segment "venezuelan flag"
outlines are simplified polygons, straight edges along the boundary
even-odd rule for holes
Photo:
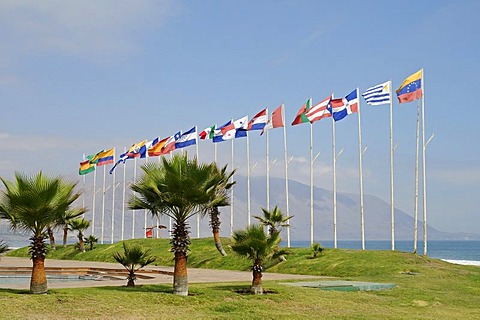
[[[396,91],[399,103],[405,103],[413,101],[418,99],[422,97],[422,84],[423,68],[417,72],[411,75],[404,80],[400,86]]]
[[[91,164],[90,162],[91,161],[87,159],[86,161],[80,162],[79,175],[84,175],[94,171],[95,169],[95,164]]]
[[[114,148],[107,150],[103,150],[96,154],[90,161],[91,164],[95,164],[98,166],[104,166],[102,165],[110,164],[114,162],[114,158],[115,148]]]

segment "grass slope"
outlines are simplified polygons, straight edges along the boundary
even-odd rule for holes
[[[392,290],[369,292],[344,292],[322,291],[317,289],[289,287],[273,282],[267,282],[263,285],[277,294],[268,294],[261,297],[247,296],[236,293],[236,289],[247,287],[249,283],[221,284],[196,284],[190,286],[191,297],[177,297],[171,294],[171,286],[145,286],[130,290],[121,287],[111,288],[64,289],[50,290],[50,294],[44,296],[18,295],[16,290],[0,290],[0,306],[6,318],[28,318],[35,310],[44,308],[40,318],[58,318],[65,311],[72,318],[80,318],[87,313],[90,318],[124,318],[129,319],[144,318],[173,319],[182,317],[199,319],[220,318],[239,319],[272,318],[306,319],[480,319],[480,267],[454,265],[438,260],[403,252],[326,249],[318,259],[311,259],[311,250],[307,248],[292,248],[287,261],[270,266],[267,272],[272,272],[335,276],[347,280],[353,280],[395,283],[396,287]],[[220,257],[211,239],[193,239],[188,263],[189,267],[214,268],[237,270],[248,270],[250,262],[234,255],[228,246],[230,240],[222,238],[228,257]],[[114,262],[112,253],[123,249],[120,242],[113,245],[96,245],[95,250],[80,254],[71,246],[50,252],[47,258]],[[135,239],[127,242],[140,244],[157,257],[157,265],[173,265],[173,254],[169,252],[170,246],[167,239]],[[27,249],[23,248],[9,253],[10,256],[27,256]]]

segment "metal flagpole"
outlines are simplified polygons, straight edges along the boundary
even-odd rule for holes
[[[156,238],[158,239],[160,236],[160,219],[158,213],[156,216],[156,226],[157,224],[156,233]],[[158,157],[158,163],[162,162],[161,161],[161,159],[159,155]]]
[[[104,244],[104,225],[105,207],[105,195],[106,189],[105,191],[106,177],[106,169],[105,165],[103,166],[104,170],[103,184],[102,199],[102,205],[101,224],[101,244]]]
[[[199,162],[199,154],[198,139],[197,130],[197,126],[195,126],[195,138],[196,154],[197,162]],[[197,238],[200,238],[200,216],[198,213],[196,216],[196,224]]]
[[[421,80],[422,88],[422,171],[423,177],[422,175],[423,185],[423,207],[424,241],[424,255],[427,256],[427,206],[426,173],[426,147],[428,143],[425,142],[425,108],[424,104],[425,98],[424,100],[425,95],[424,74],[422,67],[422,76]]]
[[[390,79],[389,84],[389,88],[390,110],[390,189],[391,211],[391,242],[392,250],[395,250],[395,240],[394,225],[395,218],[394,195],[394,166],[393,159],[394,155],[393,134],[393,111],[392,82]]]
[[[419,174],[418,170],[419,162],[419,137],[420,115],[420,101],[417,101],[417,108],[416,131],[416,147],[415,170],[415,175],[414,198],[414,254],[418,253],[417,252],[418,230],[418,194]]]
[[[334,244],[334,248],[337,248],[337,240],[336,219],[337,217],[336,212],[336,206],[337,202],[336,195],[337,197],[336,190],[336,160],[337,158],[335,146],[335,121],[332,114],[332,160],[333,166],[332,164],[333,170],[333,228]]]
[[[231,195],[230,214],[230,235],[233,235],[233,231],[234,213],[234,188],[231,188]],[[234,139],[236,138],[233,138],[231,144],[231,156],[232,156],[231,161],[232,171],[234,167]],[[234,175],[232,175],[232,183],[234,180]]]
[[[145,230],[144,234],[144,238],[147,238],[147,209],[145,209],[144,212],[144,230]],[[149,163],[148,162],[148,150],[146,150],[147,154],[145,158],[145,164]]]
[[[91,234],[94,235],[95,235],[95,211],[96,193],[96,180],[97,172],[96,167],[94,173],[93,190],[93,194],[92,199],[93,197],[92,210],[92,223]]]
[[[310,124],[310,244],[312,245],[314,241],[314,217],[313,196],[313,190],[314,192],[313,185],[313,135],[313,126],[311,122]]]
[[[216,164],[217,162],[217,143],[214,143],[214,160]]]
[[[122,201],[122,212],[121,231],[121,239],[123,242],[124,238],[125,218],[125,206],[126,186],[126,163],[124,163],[123,170],[123,182]],[[126,149],[124,146],[124,153],[126,153]]]
[[[365,250],[365,241],[364,218],[364,207],[363,184],[363,154],[364,150],[362,148],[361,122],[360,99],[358,99],[358,133],[359,155],[359,173],[360,195],[360,208],[361,228],[361,232],[362,250]],[[359,90],[357,87],[357,99],[359,96]]]
[[[266,130],[266,204],[267,210],[269,210],[270,200],[270,195],[269,197],[270,189],[269,172],[270,168],[269,153],[269,130]]]
[[[115,243],[114,242],[114,222],[115,204],[115,188],[116,190],[115,181],[115,171],[113,172],[112,181],[112,200],[111,219],[111,244]]]
[[[286,200],[286,214],[287,218],[290,217],[289,206],[289,195],[288,174],[288,159],[287,146],[286,133],[285,118],[283,104],[282,102],[282,122],[283,126],[284,144],[284,150],[285,172],[285,178]],[[290,228],[290,222],[287,228],[287,247],[291,247]]]
[[[132,239],[136,238],[135,237],[135,210],[132,210]],[[134,158],[134,175],[133,179],[134,183],[136,179],[136,172],[137,162],[137,158]]]
[[[250,189],[250,152],[249,141],[249,137],[248,132],[246,138],[247,158],[247,225],[250,226],[251,222],[251,198]]]

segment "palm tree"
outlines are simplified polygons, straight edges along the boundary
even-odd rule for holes
[[[213,237],[215,245],[218,250],[223,257],[227,255],[222,245],[220,238],[220,223],[221,225],[219,207],[230,205],[229,196],[226,192],[233,187],[235,183],[235,181],[230,182],[230,180],[236,171],[234,170],[227,174],[227,166],[224,166],[220,171],[216,164],[212,162],[211,166],[212,174],[212,178],[216,180],[214,187],[209,193],[212,198],[212,206],[208,207],[202,214],[208,214],[210,218],[210,225],[212,229]],[[222,202],[216,202],[215,198],[224,201]]]
[[[280,209],[276,205],[273,210],[269,210],[262,208],[263,213],[264,217],[257,216],[253,216],[260,221],[261,225],[265,226],[269,228],[269,233],[270,235],[280,230],[281,227],[289,227],[289,224],[286,222],[294,216],[285,217]]]
[[[4,252],[8,251],[8,245],[3,241],[5,240],[0,240],[0,254],[4,253]]]
[[[86,245],[87,243],[89,245],[89,249],[90,251],[93,250],[94,246],[98,241],[98,238],[93,235],[91,235],[86,238],[85,239]]]
[[[287,252],[276,250],[280,242],[279,231],[269,234],[265,233],[262,225],[250,225],[244,230],[238,230],[234,232],[232,236],[233,242],[231,246],[233,251],[240,256],[246,257],[253,262],[252,268],[253,276],[251,291],[254,294],[263,294],[262,281],[263,262],[267,260],[276,258],[280,255],[288,254]]]
[[[85,252],[84,239],[83,231],[87,229],[90,225],[90,221],[83,218],[78,218],[71,220],[70,224],[72,229],[78,231],[79,249],[80,252]]]
[[[142,247],[136,245],[128,246],[123,242],[124,253],[116,252],[113,256],[116,261],[123,265],[128,272],[127,283],[127,287],[134,287],[135,285],[136,276],[135,273],[140,269],[149,264],[153,263],[157,259],[150,255],[148,250],[144,251]]]
[[[60,216],[58,221],[56,221],[56,226],[62,228],[63,232],[63,247],[67,247],[67,241],[68,231],[72,231],[71,222],[72,220],[79,217],[85,213],[87,209],[83,208],[76,208],[65,211],[61,216]]]
[[[318,254],[322,254],[324,250],[324,248],[318,243],[313,243],[311,247],[311,248],[313,252],[313,256],[312,258],[314,259],[318,257]]]
[[[188,295],[188,283],[187,260],[190,242],[188,219],[197,214],[205,211],[217,204],[226,202],[225,196],[220,195],[212,200],[212,192],[217,181],[212,173],[212,165],[198,164],[197,159],[188,159],[187,155],[175,155],[171,159],[163,158],[161,164],[150,162],[142,166],[143,174],[140,180],[133,184],[131,188],[135,193],[129,201],[129,209],[136,210],[147,209],[154,216],[165,215],[171,218],[173,222],[171,244],[171,250],[174,254],[175,265],[174,269],[173,290],[176,295]]]
[[[29,252],[33,263],[30,287],[31,293],[47,293],[47,282],[44,263],[47,250],[44,240],[45,239],[48,226],[58,219],[58,216],[69,209],[70,205],[78,198],[80,194],[73,192],[77,184],[64,181],[60,178],[54,178],[45,176],[42,172],[30,177],[20,173],[16,172],[14,183],[0,178],[6,190],[1,192],[0,207],[0,215],[9,221],[12,229],[26,231],[31,233],[31,243]]]

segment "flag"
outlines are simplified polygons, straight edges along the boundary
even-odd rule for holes
[[[272,116],[271,117],[267,122],[260,135],[262,135],[265,131],[273,128],[284,127],[283,116],[283,102],[279,107],[272,112]]]
[[[411,75],[404,80],[400,86],[396,91],[399,103],[405,103],[413,101],[422,97],[422,83],[423,69],[422,69]]]
[[[328,111],[332,114],[335,121],[339,121],[351,113],[358,112],[358,95],[357,93],[358,89],[355,90],[348,94],[346,97],[337,99],[331,99],[327,107]]]
[[[154,145],[158,143],[159,139],[159,137],[156,137],[156,138],[152,140],[147,142],[141,146],[139,150],[140,158],[144,158],[149,157],[149,155],[148,150],[152,148],[153,146]]]
[[[268,110],[266,107],[265,109],[256,114],[248,123],[248,130],[263,130],[267,122],[267,116]]]
[[[161,154],[163,155],[168,154],[174,150],[175,150],[175,142],[180,138],[181,134],[180,130],[179,132],[175,133],[174,135],[170,136],[161,150]]]
[[[310,110],[312,103],[312,98],[309,98],[302,106],[299,110],[294,120],[291,125],[293,126],[296,125],[303,123],[309,122],[308,117],[307,119],[306,113]]]
[[[90,160],[90,164],[95,164],[98,166],[102,166],[108,164],[110,164],[114,162],[114,158],[115,148],[112,148],[108,150],[103,150],[99,152]]]
[[[235,138],[247,137],[248,123],[248,117],[246,116],[244,117],[233,122],[226,126],[221,128],[222,135],[224,140],[229,140]]]
[[[214,135],[214,132],[216,128],[216,125],[214,125],[205,129],[201,132],[199,134],[200,139],[204,140],[207,139],[213,139]]]
[[[230,121],[226,123],[218,128],[214,130],[214,134],[212,142],[215,143],[221,142],[225,141],[225,140],[222,133],[222,128],[223,128],[230,125],[232,123],[231,119]]]
[[[162,155],[161,151],[164,146],[166,142],[170,137],[168,137],[159,141],[150,148],[149,148],[147,152],[149,157],[159,156]]]
[[[142,141],[134,144],[124,153],[120,155],[118,160],[114,165],[109,171],[110,174],[112,174],[116,167],[121,163],[125,163],[127,159],[132,159],[141,157],[141,153],[142,147],[148,142],[145,140]]]
[[[196,131],[197,127],[193,127],[193,128],[186,132],[182,133],[180,137],[175,141],[175,149],[185,148],[185,147],[196,144],[197,138]]]
[[[313,123],[324,118],[331,117],[331,113],[327,110],[327,107],[329,103],[333,96],[329,96],[312,107],[306,114],[307,117],[311,124],[312,123]]]
[[[80,162],[79,175],[84,175],[94,171],[95,169],[95,164],[90,163],[90,159],[88,158],[84,161]]]
[[[390,86],[390,81],[388,81],[381,84],[368,88],[362,95],[364,98],[367,104],[372,105],[376,105],[389,104],[391,101],[390,95],[391,91]]]

